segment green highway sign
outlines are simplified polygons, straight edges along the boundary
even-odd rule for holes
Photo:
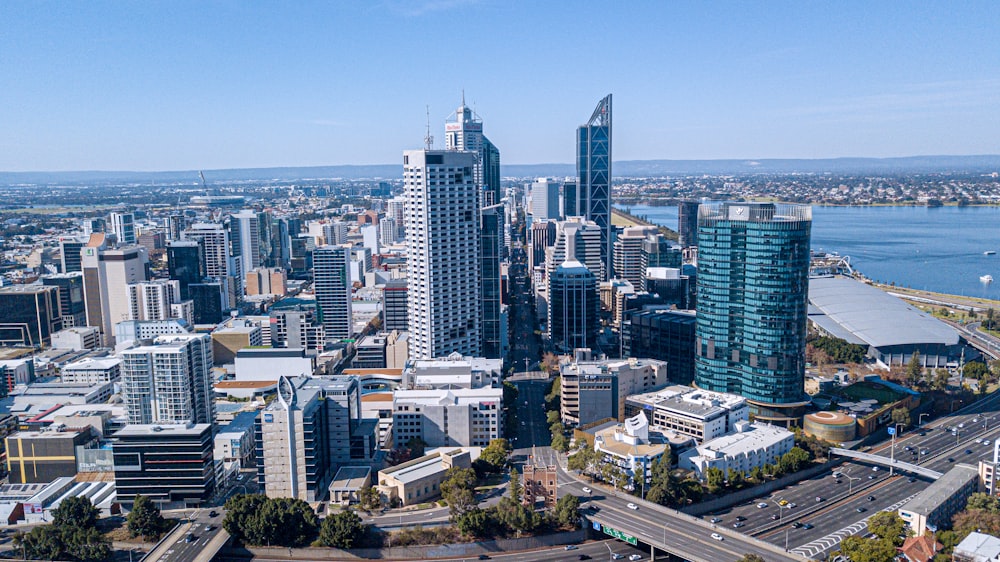
[[[637,539],[633,536],[627,534],[623,532],[605,525],[602,525],[603,532],[606,534],[623,541],[634,546],[637,545]]]

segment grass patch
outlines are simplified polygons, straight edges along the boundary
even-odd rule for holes
[[[435,504],[432,502],[428,503],[421,503],[415,506],[416,510],[428,509],[432,508]]]
[[[412,528],[391,532],[391,542],[392,546],[404,546],[427,545],[446,544],[462,542],[470,542],[470,539],[464,538],[456,528],[452,527],[441,527],[425,528],[417,526]]]
[[[179,523],[179,519],[174,519],[166,518],[164,528],[159,534],[146,536],[144,541],[142,536],[132,537],[128,531],[127,522],[124,517],[113,517],[98,519],[97,528],[109,539],[116,542],[137,543],[155,545],[159,540]]]

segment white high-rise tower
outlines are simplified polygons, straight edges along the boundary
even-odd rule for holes
[[[481,329],[479,251],[479,221],[478,192],[473,174],[477,161],[476,153],[461,151],[414,150],[404,152],[404,192],[406,199],[406,239],[409,263],[408,288],[408,313],[411,331],[409,354],[411,360],[444,357],[454,352],[467,356],[482,356]]]

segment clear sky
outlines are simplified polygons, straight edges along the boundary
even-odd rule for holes
[[[1000,1],[684,2],[461,0],[374,0],[351,2],[60,1],[8,0],[0,2],[0,170],[159,170],[390,163],[401,162],[401,150],[422,147],[427,105],[436,146],[443,146],[443,123],[465,93],[506,163],[573,163],[574,128],[586,120],[601,96],[614,93],[614,159],[804,158],[1000,153]]]

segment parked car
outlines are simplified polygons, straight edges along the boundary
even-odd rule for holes
[[[746,524],[742,522],[737,522],[733,524],[734,529],[735,528],[740,528],[744,526]]]
[[[565,545],[564,550],[568,551],[575,550],[578,548],[577,546],[572,544],[567,544],[569,545]]]
[[[716,523],[719,523],[723,521],[723,519],[719,517],[714,517],[709,521],[714,524]]]

